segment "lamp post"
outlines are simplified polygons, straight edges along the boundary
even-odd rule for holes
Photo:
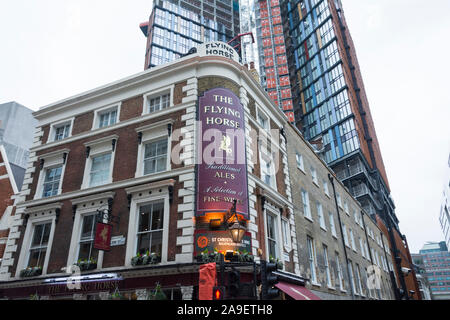
[[[236,243],[240,243],[242,240],[244,236],[246,231],[246,227],[242,225],[239,221],[236,211],[236,206],[237,200],[235,199],[232,207],[229,212],[230,216],[227,220],[228,224],[228,226],[227,227],[230,233],[232,240]],[[231,222],[229,220],[233,219]]]

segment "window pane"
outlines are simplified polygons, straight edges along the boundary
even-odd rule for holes
[[[167,156],[168,150],[167,139],[162,140],[146,144],[144,154],[144,175],[159,172],[165,171],[167,168]]]
[[[150,253],[156,253],[160,256],[161,256],[162,248],[162,231],[158,231],[160,232],[154,232],[152,233],[151,242],[151,248]]]
[[[150,247],[150,241],[151,233],[147,233],[143,234],[139,234],[138,237],[138,244],[137,249],[138,253],[142,254],[142,255],[149,251]]]
[[[95,215],[91,215],[89,216],[85,216],[83,219],[83,224],[82,229],[81,240],[86,240],[93,239],[94,235],[93,236],[93,231],[95,219]]]
[[[28,267],[39,267],[43,268],[46,252],[46,248],[44,248],[42,249],[30,250],[30,256],[29,260]]]
[[[43,193],[42,197],[48,197],[53,196],[58,194],[60,180],[61,178],[62,166],[60,166],[60,167],[48,169],[46,170],[43,188]]]
[[[109,180],[109,176],[111,157],[111,153],[92,158],[91,170],[90,177],[90,187],[101,185],[107,183]]]
[[[152,205],[145,205],[147,206],[143,206],[140,208],[139,223],[138,232],[144,232],[149,231],[150,220],[152,209]]]
[[[152,221],[151,230],[158,230],[163,229],[163,214],[164,204],[162,203],[158,203],[153,205]]]
[[[93,248],[93,241],[89,242],[86,242],[80,243],[80,246],[78,259],[85,260],[98,259],[98,250]]]

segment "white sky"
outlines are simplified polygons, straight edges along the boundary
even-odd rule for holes
[[[449,74],[450,30],[450,0],[342,0],[346,17],[356,48],[394,200],[401,230],[407,236],[412,253],[418,251],[426,241],[443,241],[443,236],[438,219],[444,184],[448,182],[447,163],[450,150],[450,98],[447,78]],[[146,41],[138,26],[149,19],[153,1],[147,0],[120,1],[116,0],[0,0],[0,103],[14,100],[34,110],[51,103],[143,71]]]

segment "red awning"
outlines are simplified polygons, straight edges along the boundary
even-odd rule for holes
[[[306,288],[302,286],[292,284],[281,281],[274,285],[276,286],[276,287],[296,300],[322,300],[319,298]]]

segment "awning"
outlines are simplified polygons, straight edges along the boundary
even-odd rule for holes
[[[296,285],[290,283],[282,282],[281,281],[274,285],[276,286],[276,287],[296,300],[322,300],[319,298],[306,288],[302,286]]]

